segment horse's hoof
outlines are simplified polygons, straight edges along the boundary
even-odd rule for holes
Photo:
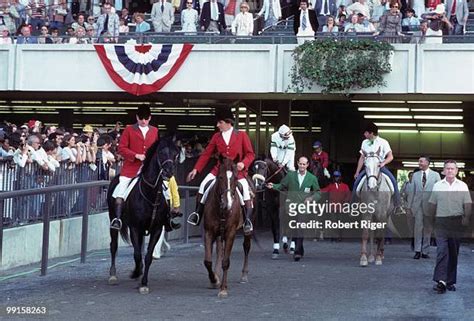
[[[222,298],[220,299],[226,298],[228,297],[228,293],[227,290],[221,290],[220,292],[219,290],[218,297],[218,298]]]
[[[117,285],[118,283],[118,278],[115,276],[110,276],[108,280],[108,284],[111,285]]]
[[[376,258],[372,255],[370,255],[368,259],[368,263],[374,263],[375,259]]]
[[[368,266],[368,262],[367,257],[364,256],[360,258],[360,266],[364,267]]]
[[[240,282],[241,283],[248,283],[248,276],[246,275],[242,275]]]
[[[149,294],[149,288],[146,286],[142,286],[140,287],[139,288],[139,293],[143,295]]]
[[[378,256],[377,257],[375,261],[375,265],[382,265],[382,258]]]

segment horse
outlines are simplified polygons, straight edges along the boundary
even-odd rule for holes
[[[380,149],[376,152],[364,153],[365,159],[365,163],[366,179],[361,188],[360,195],[360,202],[373,205],[373,213],[367,213],[363,214],[361,220],[369,220],[373,222],[387,223],[382,226],[390,226],[390,222],[388,213],[391,206],[392,191],[388,182],[388,178],[381,174],[379,165],[380,163]],[[374,261],[374,252],[373,247],[374,233],[377,246],[377,250],[375,254],[375,265],[382,265],[382,261],[384,257],[384,245],[385,229],[378,229],[375,231],[370,230],[371,252],[368,260],[367,255],[367,244],[369,236],[369,232],[368,228],[363,228],[362,235],[361,253],[360,260],[360,266],[364,267]]]
[[[319,183],[321,189],[329,185],[330,181],[324,174],[324,169],[319,161],[312,159],[310,161],[310,171],[311,171],[313,175],[315,175],[318,180],[318,185]]]
[[[267,157],[262,158],[254,161],[251,167],[252,173],[253,173],[252,178],[257,189],[258,201],[262,201],[263,205],[265,208],[265,212],[270,218],[272,232],[274,244],[280,244],[280,230],[279,207],[279,200],[280,192],[272,189],[265,188],[266,183],[279,183],[285,175],[285,170],[281,168],[271,159]],[[274,248],[272,255],[272,259],[277,259],[279,255],[279,250]],[[286,253],[288,249],[288,243],[284,242],[283,246]]]
[[[204,208],[203,216],[204,222],[204,235],[205,253],[204,264],[208,272],[211,288],[220,288],[218,295],[219,299],[228,297],[227,275],[230,264],[230,257],[237,230],[243,226],[243,216],[240,201],[237,190],[238,186],[236,163],[230,159],[220,156],[220,162],[219,171],[214,184],[209,192]],[[252,235],[244,235],[243,250],[244,248],[244,261],[241,278],[241,283],[248,283],[248,256],[250,251]],[[217,272],[221,265],[223,273],[221,283],[218,275],[212,268],[212,253],[214,241],[216,243],[217,261],[216,268]]]
[[[124,241],[130,244],[130,237],[134,250],[135,268],[129,277],[136,280],[143,274],[138,293],[149,294],[148,281],[148,272],[153,259],[153,250],[162,232],[162,228],[169,218],[169,207],[163,193],[163,180],[167,180],[173,175],[175,167],[175,161],[179,151],[174,137],[166,137],[158,140],[151,145],[147,151],[145,159],[136,183],[130,192],[123,206],[121,236]],[[111,241],[110,245],[111,257],[111,264],[108,283],[112,285],[118,284],[116,273],[115,261],[118,245],[118,230],[110,229]],[[110,183],[107,196],[110,220],[115,218],[115,208],[112,193],[119,180],[117,175]],[[143,271],[142,251],[144,237],[150,233],[150,238],[145,259],[145,270]]]

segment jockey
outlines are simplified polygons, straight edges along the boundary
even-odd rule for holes
[[[187,175],[187,182],[191,181],[197,174],[203,170],[214,153],[233,160],[240,159],[237,164],[238,176],[238,182],[243,186],[243,199],[245,203],[245,214],[244,233],[248,234],[252,232],[253,228],[251,220],[253,210],[248,183],[246,179],[248,169],[255,157],[251,142],[246,132],[235,130],[233,126],[235,119],[233,113],[228,109],[216,111],[217,121],[217,126],[220,132],[214,134],[205,150],[201,155],[196,163],[194,169]],[[219,164],[217,164],[205,178],[200,185],[199,191],[196,202],[197,206],[195,212],[191,213],[187,221],[190,224],[195,225],[199,224],[203,215],[204,205],[201,201],[206,184],[215,179],[218,172]]]
[[[281,167],[285,167],[291,171],[295,171],[294,162],[296,147],[295,141],[290,128],[285,125],[281,125],[279,130],[271,135],[271,144],[270,151],[272,159],[276,163]]]
[[[158,128],[149,125],[151,118],[150,108],[147,106],[140,106],[137,111],[136,115],[137,123],[126,127],[122,134],[119,144],[118,152],[124,159],[119,179],[119,183],[115,188],[112,197],[115,198],[115,209],[116,217],[111,221],[110,228],[120,230],[122,226],[121,218],[123,203],[127,188],[132,179],[137,176],[144,160],[147,149],[158,139]]]
[[[355,181],[353,187],[353,199],[355,198],[357,187],[365,174],[365,170],[362,170],[365,160],[364,153],[377,152],[380,148],[380,172],[388,176],[394,188],[394,201],[395,211],[398,213],[402,213],[406,212],[401,207],[401,198],[396,179],[391,172],[385,166],[394,160],[391,148],[388,141],[378,136],[378,127],[373,123],[369,123],[364,130],[364,136],[366,139],[361,143],[360,155],[355,175],[354,174]]]
[[[319,163],[323,169],[323,175],[330,179],[330,175],[328,169],[327,170],[329,163],[329,157],[328,153],[322,150],[322,143],[319,141],[315,141],[312,146],[314,151],[312,155],[312,160],[315,161],[319,162]]]

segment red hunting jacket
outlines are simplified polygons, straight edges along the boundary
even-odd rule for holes
[[[124,158],[123,165],[120,175],[131,178],[136,176],[143,162],[135,158],[135,154],[145,154],[148,149],[158,138],[158,128],[150,126],[145,138],[144,138],[142,133],[137,124],[126,126],[122,134],[119,145],[118,152]]]
[[[350,202],[351,198],[351,192],[347,184],[340,182],[342,183],[332,183],[326,187],[321,189],[321,192],[328,192],[329,194],[329,199],[331,203],[345,203]]]
[[[313,152],[312,157],[312,159],[319,162],[323,168],[328,168],[329,162],[329,158],[328,154],[324,151],[320,151],[322,152],[319,155],[315,152]]]
[[[214,153],[235,160],[238,158],[240,162],[243,162],[245,166],[243,170],[238,173],[238,179],[245,178],[249,167],[254,160],[255,156],[252,145],[247,133],[241,131],[233,130],[228,146],[226,144],[220,132],[214,134],[212,137],[210,142],[203,153],[199,158],[194,168],[200,173],[210,160]],[[217,176],[219,167],[219,163],[210,171],[213,175]]]

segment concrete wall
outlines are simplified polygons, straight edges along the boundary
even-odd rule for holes
[[[2,271],[19,266],[40,262],[42,251],[42,240],[43,224],[39,223],[4,230],[3,247],[3,253],[0,264],[0,271]],[[49,258],[55,258],[71,256],[80,254],[81,247],[82,217],[74,217],[74,218],[52,221],[50,227]],[[89,215],[88,233],[88,251],[108,249],[110,241],[108,213]],[[181,239],[183,234],[183,228],[168,234],[168,240],[174,240]],[[189,230],[191,235],[200,235],[200,228],[193,228]],[[119,246],[129,246],[119,238]]]
[[[291,54],[296,45],[245,44],[221,45],[197,44],[175,77],[163,88],[161,92],[211,92],[234,93],[285,93],[289,83],[289,72],[293,63]],[[109,79],[92,45],[9,45],[0,47],[0,91],[10,90],[29,91],[70,91],[93,92],[118,92],[122,91]],[[434,44],[426,45],[404,44],[394,44],[395,50],[392,67],[393,71],[386,77],[387,87],[367,89],[358,93],[406,93],[435,93],[458,94],[474,92],[474,44]],[[320,93],[320,89],[316,87],[308,92]],[[447,82],[440,79],[452,79],[457,81]]]

